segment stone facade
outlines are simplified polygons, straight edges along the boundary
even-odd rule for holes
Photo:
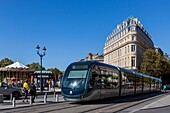
[[[117,25],[117,28],[107,37],[104,49],[104,63],[105,63],[117,66],[128,69],[134,70],[139,69],[143,60],[143,53],[144,53],[146,49],[154,49],[154,44],[151,39],[151,37],[147,31],[143,28],[143,26],[138,19],[139,18],[135,18],[131,17],[133,18],[128,18],[127,20],[123,21],[123,23],[119,25]]]
[[[97,54],[99,53],[95,54],[89,53],[87,57],[83,59],[77,61],[82,61],[95,60],[101,62],[105,61],[104,60],[103,54]]]

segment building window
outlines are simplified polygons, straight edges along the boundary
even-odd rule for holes
[[[131,27],[131,29],[130,27],[131,31],[135,31],[135,27]]]
[[[135,45],[131,45],[131,52],[134,52],[135,50]]]
[[[128,33],[128,28],[126,28],[126,33]]]
[[[118,58],[119,56],[119,49],[118,51]]]
[[[128,59],[128,63],[127,61],[128,65],[127,63],[128,67],[130,65],[129,62],[129,56]]]
[[[121,48],[120,50],[120,57],[121,55]]]
[[[136,40],[136,38],[133,34],[132,39],[132,41]]]
[[[121,61],[120,59],[119,65],[121,68]]]
[[[135,67],[135,57],[133,57],[135,56],[131,57],[131,66],[134,67]]]

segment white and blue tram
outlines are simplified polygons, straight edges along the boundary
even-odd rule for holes
[[[140,73],[113,66],[99,62],[95,61],[87,61],[83,62],[75,62],[69,65],[66,70],[62,80],[61,90],[62,94],[63,95],[65,100],[77,102],[80,101],[85,101],[103,99],[111,97],[122,96],[139,94],[152,92],[161,90],[161,84],[162,80],[158,78],[150,76]]]

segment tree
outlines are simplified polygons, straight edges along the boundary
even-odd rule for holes
[[[48,71],[51,71],[54,75],[53,79],[56,81],[59,81],[59,76],[60,78],[63,74],[64,73],[59,70],[60,69],[54,68],[49,68]]]
[[[31,69],[36,70],[41,70],[41,67],[37,61],[36,63],[34,62],[30,64],[25,65],[27,66]],[[42,66],[42,70],[45,70],[44,66],[43,68]]]
[[[170,59],[168,59],[168,55],[167,54],[163,56],[162,55],[158,53],[153,50],[150,49],[148,50],[144,53],[144,60],[141,66],[141,69],[142,73],[143,73],[157,77],[161,77],[163,82],[163,84],[169,84],[170,82]]]
[[[156,59],[156,52],[150,49],[146,50],[146,52],[144,53],[144,57],[143,62],[141,66],[141,70],[143,74],[144,73],[150,75],[154,75],[155,65],[154,66]]]
[[[160,54],[151,49],[149,49],[145,51],[144,56],[144,60],[141,66],[141,69],[142,73],[143,73],[157,77],[161,77],[159,76],[165,77],[165,76],[167,73],[170,67],[170,66],[166,58]]]
[[[4,67],[14,63],[13,61],[7,58],[5,58],[1,60],[0,63],[0,67]]]

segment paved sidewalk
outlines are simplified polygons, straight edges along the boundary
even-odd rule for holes
[[[58,99],[55,97],[54,96],[54,92],[52,91],[45,91],[43,92],[36,92],[38,93],[38,97],[35,99],[35,103],[30,104],[30,99],[28,99],[28,102],[24,101],[26,102],[22,102],[22,99],[20,99],[16,100],[16,102],[15,107],[13,105],[13,101],[8,100],[4,99],[3,103],[0,103],[0,110],[7,109],[15,108],[19,107],[33,106],[38,105],[47,104],[56,102],[63,102],[64,100],[62,96],[60,95]],[[47,103],[44,103],[44,94],[47,93]],[[58,90],[57,89],[56,94],[61,94],[60,90]],[[30,98],[30,96],[27,97]],[[59,101],[58,100],[59,98]]]
[[[34,102],[31,106],[30,101],[29,99],[29,102],[22,102],[22,99],[18,100],[16,100],[16,106],[14,107],[13,108],[12,104],[13,106],[12,101],[8,100],[4,100],[4,103],[0,103],[0,110],[7,109],[15,108],[20,107],[32,106],[37,105],[48,104],[52,103],[57,102],[55,97],[53,97],[55,96],[51,94],[47,96],[47,103],[44,103],[44,98],[40,97],[42,98],[37,97],[39,98],[35,99],[35,104]],[[166,95],[164,97],[152,103],[141,108],[139,109],[151,109],[161,107],[170,106],[170,91],[169,91],[166,93],[162,95]],[[63,102],[64,100],[62,96],[59,97],[59,102]],[[47,92],[48,94],[53,92]],[[44,91],[43,93],[45,93]],[[43,96],[42,94],[41,96]]]
[[[170,106],[170,92],[169,90],[166,94],[165,92],[165,97],[162,98],[156,101],[141,108],[142,109],[151,109],[161,107]]]

